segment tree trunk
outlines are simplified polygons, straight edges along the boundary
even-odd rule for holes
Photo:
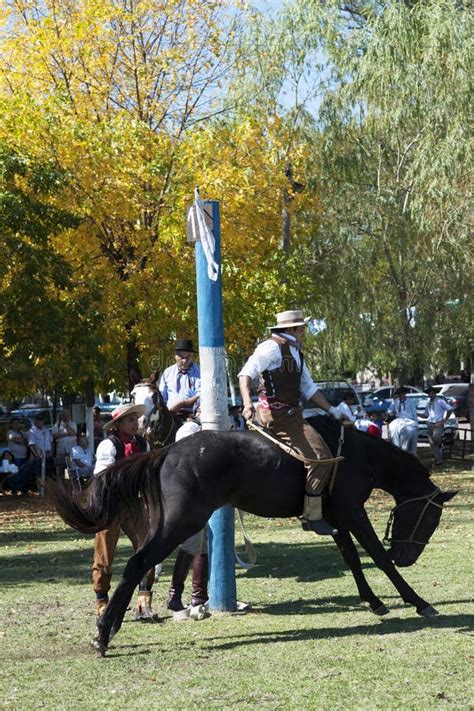
[[[137,381],[142,379],[142,372],[139,363],[139,358],[140,352],[138,344],[135,338],[130,338],[127,342],[126,346],[127,374],[127,379],[129,391],[133,389],[134,385]]]

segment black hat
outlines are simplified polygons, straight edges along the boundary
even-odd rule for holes
[[[185,351],[195,353],[197,352],[193,349],[193,345],[192,340],[188,339],[177,339],[175,343],[175,351]]]
[[[406,394],[408,393],[408,389],[406,387],[402,386],[396,390],[395,395]]]

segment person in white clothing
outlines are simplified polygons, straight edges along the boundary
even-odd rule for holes
[[[389,435],[392,443],[404,450],[416,456],[417,451],[418,429],[418,418],[415,400],[409,400],[406,396],[408,391],[405,387],[401,387],[396,391],[394,399],[387,411],[387,416],[395,416],[389,426]]]
[[[60,457],[71,454],[73,446],[76,445],[77,431],[77,425],[71,418],[69,411],[65,410],[60,415],[52,431],[53,438],[56,443],[56,455]]]
[[[55,472],[54,462],[52,455],[52,440],[50,431],[45,427],[43,415],[39,414],[34,417],[34,424],[28,432],[28,445],[30,449],[33,461],[33,467],[35,476],[39,476],[41,471],[41,464],[43,457],[45,461],[46,477],[51,475]]]
[[[17,418],[12,418],[10,421],[10,427],[7,433],[7,442],[10,452],[12,453],[15,460],[15,464],[19,467],[26,463],[28,454],[27,451],[27,445],[28,441],[26,433],[22,432],[20,420]]]
[[[92,475],[94,468],[92,453],[88,449],[88,440],[86,436],[80,435],[77,439],[77,444],[72,447],[71,456],[73,463],[77,468],[77,472],[80,477],[88,477]]]
[[[428,440],[434,456],[436,465],[442,465],[442,443],[445,423],[447,419],[453,411],[448,402],[438,396],[435,388],[429,388],[427,392],[429,397],[429,401],[425,409],[425,415],[427,418],[427,428]]]
[[[352,392],[348,390],[343,393],[341,402],[337,408],[343,417],[345,419],[352,423],[356,422],[356,417],[353,413],[351,407],[354,402],[354,396]]]
[[[302,398],[311,402],[340,420],[341,415],[338,409],[330,405],[322,392],[313,380],[305,363],[301,349],[307,321],[299,309],[277,313],[277,323],[270,328],[272,336],[258,345],[239,373],[239,382],[243,405],[242,415],[248,421],[254,417],[259,425],[270,430],[304,457],[307,472],[302,522],[303,529],[321,535],[334,535],[338,532],[322,518],[322,493],[333,472],[332,454],[322,437],[303,417]],[[255,408],[251,395],[252,384],[260,378],[258,403]]]

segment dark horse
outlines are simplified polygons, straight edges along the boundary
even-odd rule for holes
[[[161,449],[120,461],[94,480],[90,488],[88,504],[82,507],[77,496],[56,483],[51,486],[58,512],[65,522],[82,533],[92,533],[107,527],[123,507],[135,506],[139,495],[146,499],[150,520],[150,533],[144,546],[129,559],[119,583],[98,625],[98,635],[94,644],[103,656],[106,652],[111,636],[119,630],[133,591],[147,570],[170,555],[176,546],[204,527],[212,512],[223,505],[230,504],[244,511],[264,517],[294,517],[302,514],[305,474],[303,465],[257,433],[203,431]],[[391,581],[405,602],[414,605],[418,614],[429,617],[438,613],[407,584],[394,565],[409,566],[417,560],[439,523],[443,506],[456,492],[443,493],[430,481],[427,469],[413,456],[384,441],[350,428],[346,433],[342,454],[346,459],[340,464],[332,494],[324,503],[325,517],[340,530],[334,539],[354,576],[361,600],[368,603],[374,614],[383,615],[389,611],[373,592],[364,577],[352,534]],[[393,496],[397,504],[392,513],[393,530],[390,549],[386,551],[377,536],[363,507],[374,488],[383,489]],[[315,417],[310,420],[335,453],[340,432],[340,426],[330,417]]]

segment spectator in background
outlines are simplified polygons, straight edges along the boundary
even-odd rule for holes
[[[88,449],[88,439],[84,434],[77,437],[77,444],[72,447],[71,455],[72,463],[76,466],[79,477],[88,477],[92,475],[94,469],[92,453]]]
[[[343,392],[342,399],[341,403],[337,406],[337,410],[338,410],[345,420],[347,420],[352,423],[355,423],[356,417],[353,413],[351,408],[355,401],[354,393],[348,390]]]
[[[15,463],[19,468],[26,463],[28,456],[27,447],[28,441],[26,433],[21,431],[21,424],[19,418],[12,418],[10,421],[10,427],[7,433],[7,445],[14,458]]]
[[[44,419],[43,415],[39,414],[34,417],[34,423],[28,433],[28,445],[30,449],[35,466],[35,472],[38,476],[41,468],[41,461],[44,455],[46,466],[46,471],[47,475],[54,473],[54,462],[52,456],[52,440],[50,431],[44,425]]]
[[[436,389],[431,387],[427,392],[429,399],[424,413],[427,420],[427,430],[428,440],[434,456],[436,465],[438,466],[442,465],[442,444],[445,422],[453,411],[449,404],[442,398],[437,395]]]
[[[77,433],[77,424],[72,420],[68,410],[64,410],[60,415],[58,420],[53,428],[52,433],[54,439],[56,443],[56,453],[57,457],[63,457],[71,454],[72,448],[76,443]]]
[[[192,341],[188,339],[178,339],[175,343],[175,365],[169,367],[164,371],[159,384],[159,389],[169,410],[179,416],[183,423],[193,412],[193,407],[199,398],[200,390],[200,370],[198,365],[193,362],[194,349]]]
[[[20,469],[15,463],[12,452],[5,450],[2,455],[0,468],[1,486],[1,490],[11,490],[12,494],[20,493],[26,495],[30,489],[35,488],[35,478],[33,465],[29,463],[24,464]]]
[[[99,406],[94,406],[93,411],[93,426],[94,448],[94,452],[96,451],[99,444],[104,438],[104,425],[101,419],[101,412]]]
[[[389,427],[389,432],[390,438],[393,444],[410,453],[416,456],[417,452],[418,430],[418,418],[415,400],[411,400],[407,399],[407,389],[402,386],[396,392],[393,400],[387,411],[387,416],[395,416]]]
[[[231,429],[236,430],[245,430],[245,421],[241,413],[241,409],[238,405],[234,405],[229,408],[229,414],[231,422]]]

